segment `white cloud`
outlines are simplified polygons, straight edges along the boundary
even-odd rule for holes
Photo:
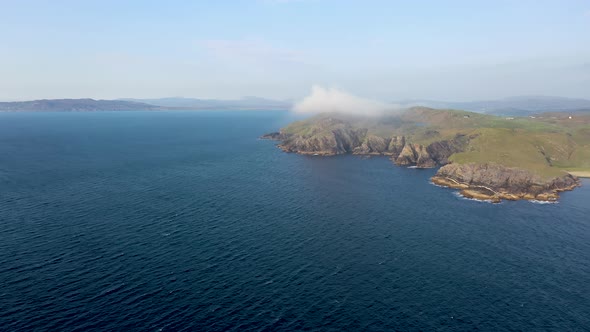
[[[293,107],[293,111],[299,113],[310,113],[333,112],[346,114],[367,115],[379,115],[386,111],[396,109],[397,106],[359,97],[353,95],[334,88],[325,88],[317,85],[313,86],[311,94],[298,103]]]

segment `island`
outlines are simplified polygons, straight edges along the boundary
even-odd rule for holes
[[[520,117],[502,117],[458,110],[413,107],[400,111],[387,112],[379,116],[366,116],[325,113],[300,121],[292,123],[279,131],[263,135],[262,138],[281,141],[277,146],[285,152],[319,156],[330,156],[344,154],[388,156],[396,165],[418,168],[429,168],[440,167],[431,180],[436,185],[459,189],[462,195],[469,198],[498,202],[505,200],[532,200],[552,202],[558,200],[560,192],[574,189],[581,185],[578,175],[584,176],[590,174],[590,112],[566,113],[545,113],[534,116]]]

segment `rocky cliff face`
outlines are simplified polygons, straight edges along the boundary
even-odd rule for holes
[[[329,155],[333,155],[351,153],[362,144],[363,139],[366,134],[366,129],[355,129],[349,124],[340,120],[328,118],[320,121],[311,128],[309,135],[297,135],[280,133],[279,138],[282,142],[278,147],[287,152],[294,152],[302,154]]]
[[[394,160],[397,165],[408,166],[414,166],[422,168],[431,168],[437,165],[436,161],[431,157],[427,150],[423,145],[408,143],[406,143],[403,148],[399,155]]]
[[[438,165],[445,165],[449,163],[448,159],[452,154],[464,151],[470,139],[476,138],[476,135],[471,136],[461,135],[456,135],[453,139],[449,140],[438,141],[431,144],[427,146],[426,151],[429,155],[436,163]]]
[[[462,135],[457,135],[456,137],[450,140],[437,141],[425,146],[404,141],[403,147],[399,153],[393,154],[394,158],[392,158],[396,164],[407,166],[416,166],[422,168],[430,168],[447,164],[449,163],[448,159],[452,154],[463,151],[468,143],[469,137]]]
[[[449,164],[442,167],[432,179],[433,183],[444,186],[461,189],[461,194],[467,197],[479,199],[484,199],[498,202],[504,199],[510,200],[525,199],[532,200],[553,201],[557,200],[561,191],[570,190],[580,185],[579,179],[569,174],[547,180],[527,170],[507,167],[499,164]]]
[[[270,133],[260,137],[266,139],[273,139],[283,141],[278,147],[287,152],[293,152],[302,154],[325,155],[333,155],[350,153],[361,155],[382,155],[391,156],[392,161],[399,165],[408,166],[415,166],[421,168],[431,168],[448,163],[448,157],[454,153],[462,151],[468,139],[463,136],[458,136],[454,139],[436,142],[426,146],[412,143],[404,136],[382,137],[366,133],[366,129],[355,129],[347,123],[339,120],[329,118],[324,119],[313,126],[307,135],[290,134],[281,132]]]
[[[403,149],[406,144],[406,138],[403,136],[395,136],[391,138],[391,139],[388,146],[388,150],[393,154],[391,155],[397,158]]]
[[[385,138],[369,134],[364,137],[361,145],[353,149],[353,154],[366,155],[383,155],[392,156],[395,158],[400,154],[404,147],[406,143],[406,138],[403,136],[396,136]]]

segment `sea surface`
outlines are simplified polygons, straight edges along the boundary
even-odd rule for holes
[[[537,204],[525,201],[490,204],[459,198],[453,190],[436,187],[428,182],[435,171],[395,167],[387,158],[301,156],[281,152],[272,141],[258,140],[259,135],[275,130],[294,119],[286,112],[208,112],[0,113],[0,331],[274,331],[297,330],[354,331],[590,331],[590,181],[584,180],[582,188],[564,193],[558,204]]]

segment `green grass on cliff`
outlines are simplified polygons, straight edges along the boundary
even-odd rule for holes
[[[545,178],[550,178],[562,174],[562,170],[551,166],[553,162],[552,158],[564,158],[571,148],[564,139],[563,135],[559,134],[532,132],[521,129],[495,128],[482,128],[474,132],[477,136],[469,142],[467,149],[463,152],[454,154],[449,160],[458,163],[496,163],[511,167],[516,167],[531,170]],[[561,151],[562,146],[565,150]]]

